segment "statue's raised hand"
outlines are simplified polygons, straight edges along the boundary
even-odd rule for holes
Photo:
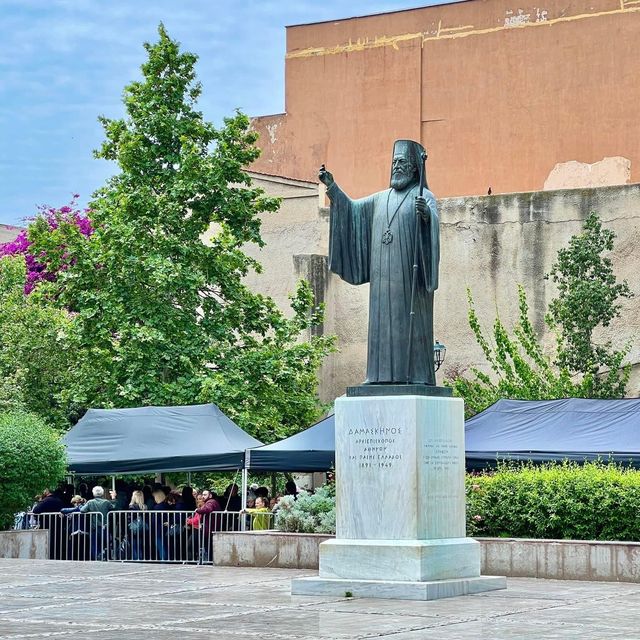
[[[328,189],[334,183],[334,179],[332,174],[326,170],[324,163],[319,170],[318,178]]]
[[[430,208],[427,203],[425,198],[422,196],[416,196],[415,201],[416,214],[420,216],[424,219],[427,219],[430,213]]]

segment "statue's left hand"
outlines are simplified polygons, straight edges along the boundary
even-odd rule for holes
[[[424,220],[428,217],[430,213],[430,208],[427,203],[425,198],[422,196],[416,196],[415,201],[416,214],[421,216]]]

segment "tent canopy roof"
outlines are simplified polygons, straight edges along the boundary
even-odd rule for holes
[[[467,461],[494,461],[498,458],[506,459],[559,460],[567,458],[579,460],[599,458],[633,462],[640,462],[640,399],[604,400],[571,398],[567,399],[539,401],[501,400],[466,422],[465,433]]]
[[[63,438],[67,451],[69,469],[74,472],[95,475],[124,473],[219,470],[233,470],[244,467],[244,450],[263,444],[236,426],[215,404],[166,407],[145,407],[125,409],[90,409],[85,415]]]
[[[334,465],[335,457],[335,415],[330,415],[307,429],[281,441],[251,450],[248,457],[248,467],[253,470],[270,471],[326,471]]]

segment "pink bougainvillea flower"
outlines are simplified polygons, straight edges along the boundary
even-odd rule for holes
[[[49,270],[49,261],[46,252],[40,252],[35,257],[30,251],[32,243],[28,236],[28,228],[21,231],[13,241],[0,245],[0,259],[9,256],[23,255],[25,260],[26,274],[24,289],[25,294],[31,293],[40,281],[55,281],[59,273],[68,269],[75,261],[65,249],[63,245],[59,246],[58,250],[62,251],[57,268],[53,270]],[[71,203],[58,209],[52,207],[40,206],[38,215],[30,220],[44,219],[52,232],[58,229],[61,223],[75,225],[82,236],[89,237],[94,231],[90,218],[91,211],[87,208],[83,211],[78,210],[76,202],[80,195],[74,194]]]

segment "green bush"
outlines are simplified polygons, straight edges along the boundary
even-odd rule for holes
[[[55,487],[64,477],[66,466],[66,455],[57,433],[40,418],[32,414],[15,411],[0,414],[0,504],[0,530],[9,527],[13,522],[13,514],[26,509],[32,504],[34,495],[51,486]]]
[[[467,477],[467,533],[474,536],[598,540],[640,540],[640,472],[613,464],[593,463],[582,465],[567,462],[557,464],[513,466],[501,465],[495,473]]]
[[[301,490],[296,500],[291,496],[283,496],[278,503],[278,507],[276,511],[275,522],[276,529],[289,532],[334,534],[336,525],[335,510],[335,499],[333,487],[325,485],[316,490],[314,495]]]

